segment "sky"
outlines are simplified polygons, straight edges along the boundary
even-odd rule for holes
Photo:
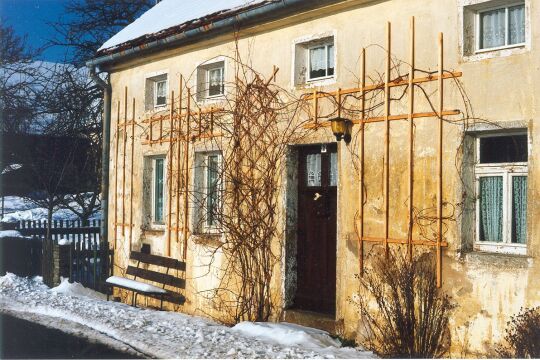
[[[22,37],[26,35],[27,44],[34,48],[38,48],[46,45],[47,41],[54,36],[55,32],[47,23],[56,21],[61,17],[70,16],[64,12],[64,5],[68,0],[0,0],[0,21],[5,24],[13,27],[17,35]],[[41,60],[56,62],[60,62],[64,61],[66,49],[57,47],[53,47],[45,50],[41,56]]]

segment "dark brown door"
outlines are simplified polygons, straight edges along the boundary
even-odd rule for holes
[[[301,309],[331,314],[335,314],[336,260],[336,243],[337,151],[336,144],[301,147],[300,153],[298,175],[298,215],[297,238],[298,243],[297,252],[297,291],[294,304],[296,308]]]

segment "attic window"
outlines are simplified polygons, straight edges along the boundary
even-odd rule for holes
[[[222,97],[225,93],[225,67],[224,61],[215,62],[201,65],[197,68],[197,100],[201,101],[206,99],[210,99]]]
[[[149,111],[154,109],[163,107],[167,105],[168,78],[167,73],[146,78],[145,86],[145,110]]]

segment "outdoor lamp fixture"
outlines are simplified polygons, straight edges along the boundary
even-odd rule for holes
[[[338,116],[329,120],[331,123],[331,128],[334,135],[337,141],[344,140],[347,145],[351,140],[351,133],[353,124],[351,120],[344,118]]]

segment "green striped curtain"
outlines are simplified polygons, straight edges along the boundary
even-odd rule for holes
[[[502,242],[503,214],[503,178],[499,176],[480,177],[480,241],[498,242]]]
[[[526,244],[526,230],[527,218],[526,214],[527,202],[527,176],[514,176],[512,179],[512,243]]]

